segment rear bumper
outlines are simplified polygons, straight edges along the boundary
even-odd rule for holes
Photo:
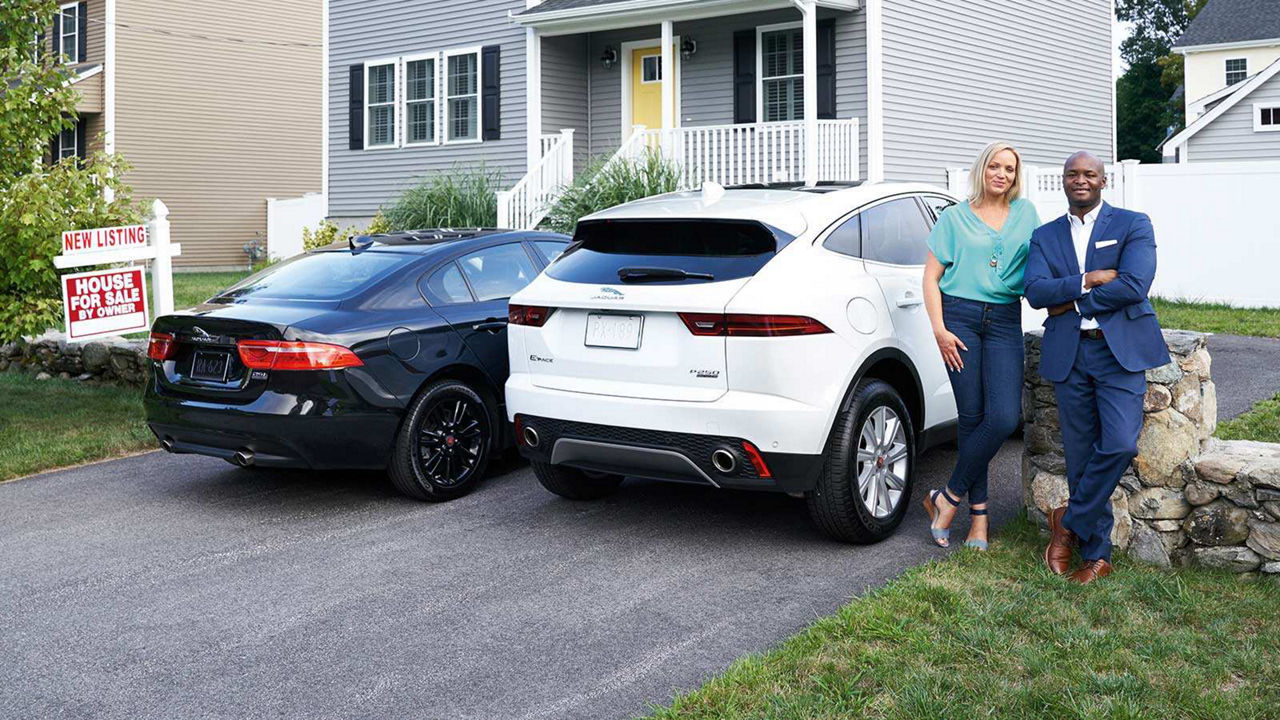
[[[709,485],[718,487],[802,493],[813,488],[822,465],[822,456],[771,452],[760,452],[766,474],[760,473],[741,437],[684,433],[579,422],[548,417],[518,414],[519,428],[536,434],[536,447],[523,438],[517,443],[522,455],[531,460],[589,470],[669,481]],[[713,453],[720,453],[721,465],[712,460]]]
[[[224,404],[158,395],[151,386],[143,398],[148,426],[165,448],[178,453],[194,453],[230,460],[238,450],[253,453],[253,465],[321,469],[362,468],[381,468],[386,466],[400,422],[400,412],[385,409],[324,403],[295,396],[266,392],[252,403],[239,405]]]

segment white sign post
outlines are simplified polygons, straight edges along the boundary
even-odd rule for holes
[[[153,202],[154,219],[146,225],[67,231],[63,233],[63,253],[53,259],[56,268],[61,269],[147,260],[152,260],[152,285],[153,299],[150,308],[158,315],[171,313],[173,308],[172,258],[181,254],[181,245],[171,243],[167,206],[158,199]],[[63,295],[67,339],[73,342],[95,336],[145,329],[151,325],[144,296],[139,304],[137,294],[146,294],[140,268],[127,268],[63,276]]]

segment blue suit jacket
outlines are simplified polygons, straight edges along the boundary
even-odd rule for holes
[[[1156,247],[1152,225],[1147,215],[1103,204],[1090,238],[1083,270],[1079,267],[1066,214],[1041,226],[1032,233],[1025,276],[1025,297],[1031,306],[1040,309],[1073,301],[1078,309],[1046,319],[1040,367],[1041,376],[1058,383],[1066,379],[1076,358],[1081,314],[1097,319],[1110,349],[1122,367],[1133,372],[1164,365],[1171,361],[1153,308],[1147,296],[1156,272]],[[1082,273],[1101,269],[1117,269],[1117,279],[1082,293]]]

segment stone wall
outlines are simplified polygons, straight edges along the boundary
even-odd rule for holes
[[[68,343],[62,333],[52,331],[38,337],[0,345],[0,371],[26,371],[41,374],[86,380],[106,381],[131,386],[141,386],[147,375],[146,341],[115,338],[79,343]]]
[[[1114,516],[1113,545],[1133,558],[1165,567],[1194,565],[1246,572],[1280,573],[1280,445],[1211,439],[1217,424],[1216,390],[1211,378],[1211,359],[1204,334],[1181,331],[1164,331],[1173,362],[1148,371],[1143,428],[1138,444],[1139,453],[1111,498]],[[1053,386],[1038,373],[1042,332],[1027,333],[1023,410],[1026,425],[1022,469],[1025,507],[1033,520],[1046,527],[1048,511],[1065,503],[1068,495],[1060,429]]]

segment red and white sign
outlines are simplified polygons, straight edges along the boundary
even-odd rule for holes
[[[77,341],[105,335],[115,335],[149,329],[145,274],[142,267],[127,268],[70,274],[61,276],[64,307],[65,326],[68,340]]]
[[[64,231],[62,235],[62,243],[63,255],[73,255],[79,253],[142,247],[148,244],[148,232],[145,224],[119,227]]]

